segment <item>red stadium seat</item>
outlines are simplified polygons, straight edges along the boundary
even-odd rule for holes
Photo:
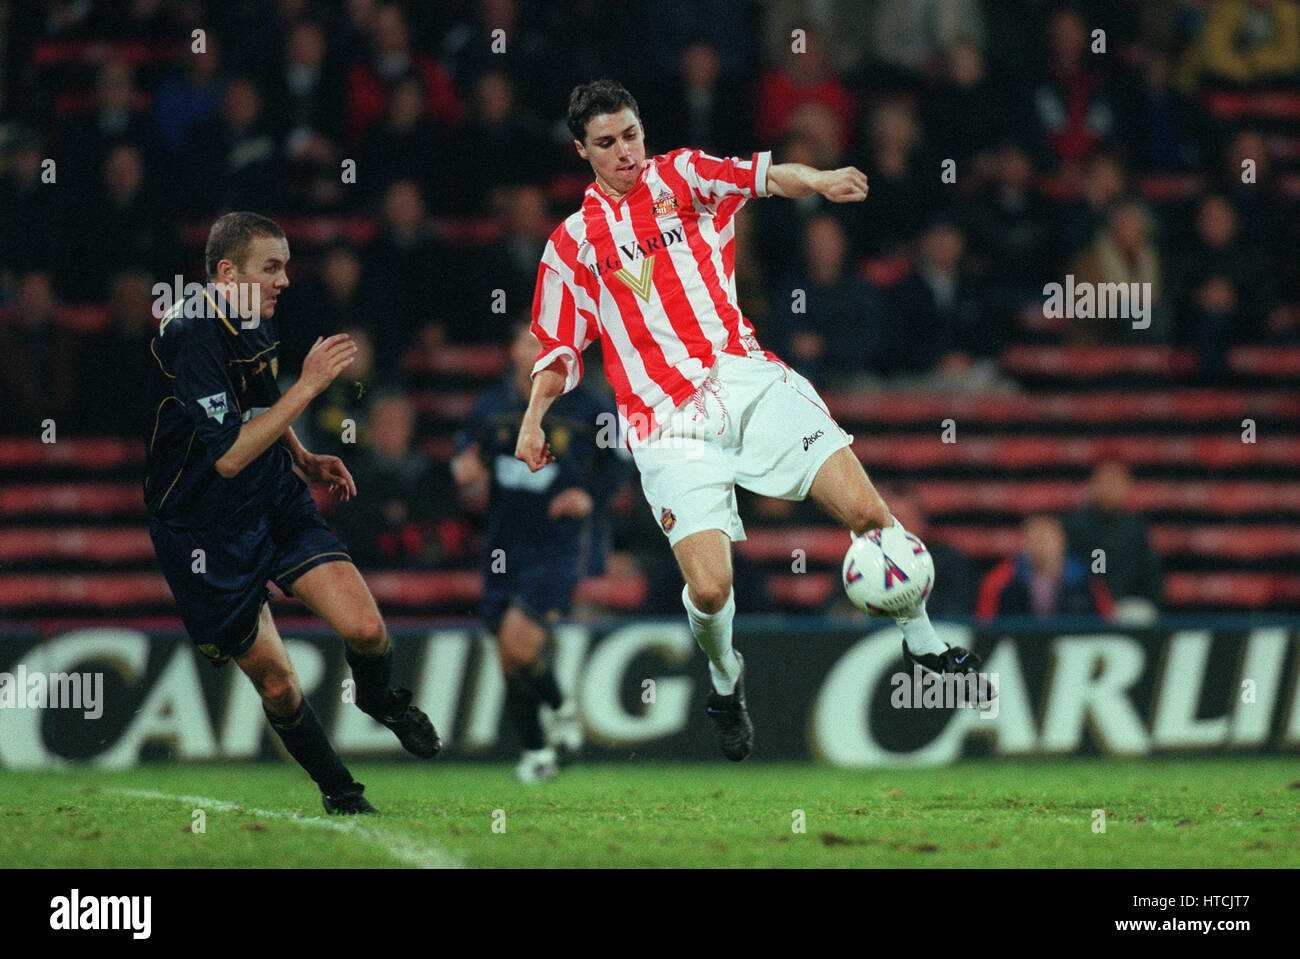
[[[9,518],[27,515],[92,515],[100,517],[145,516],[145,507],[139,483],[68,483],[51,485],[36,484],[0,485],[0,517]]]
[[[737,544],[736,549],[742,555],[755,562],[780,562],[788,565],[794,561],[793,550],[802,549],[806,562],[816,564],[840,564],[850,544],[849,534],[839,526],[806,526],[806,527],[754,528],[746,530],[747,539]]]
[[[448,420],[462,420],[468,417],[479,397],[478,392],[456,391],[424,391],[411,394],[411,398],[417,410],[421,415],[435,417]]]
[[[65,529],[0,529],[0,561],[15,562],[29,562],[35,560],[60,560],[71,561],[90,560],[105,563],[114,563],[153,560],[155,554],[148,531],[141,527],[107,529],[91,527],[76,527]]]
[[[1242,443],[1239,437],[1222,435],[1175,437],[1155,435],[1126,435],[1083,437],[1003,436],[999,437],[969,437],[957,443],[943,443],[939,437],[891,437],[886,444],[862,436],[854,440],[853,451],[867,467],[916,470],[946,467],[1014,468],[1086,468],[1106,458],[1116,458],[1135,466],[1193,465],[1210,469],[1233,467],[1278,466],[1300,469],[1300,437],[1280,437],[1257,443]]]
[[[142,464],[145,458],[144,444],[138,440],[113,437],[99,438],[74,438],[60,439],[54,443],[43,443],[37,439],[10,437],[0,437],[0,469],[19,467],[75,466],[89,472]]]
[[[764,582],[768,594],[776,605],[789,609],[799,609],[808,610],[820,608],[833,598],[840,585],[838,575],[829,573],[809,572],[801,574],[769,574]]]
[[[1300,347],[1239,347],[1229,353],[1229,366],[1235,372],[1270,378],[1287,379],[1300,377]]]
[[[611,573],[600,577],[589,577],[580,582],[575,595],[575,602],[603,607],[630,613],[643,609],[649,583],[644,576],[638,573],[615,574]]]
[[[1140,374],[1155,377],[1170,378],[1186,376],[1195,370],[1195,356],[1191,351],[1167,346],[1023,346],[1012,346],[1003,354],[1002,364],[1010,374],[1030,374],[1067,379],[1093,379],[1116,374]]]
[[[508,357],[504,347],[485,344],[481,345],[443,346],[434,351],[410,350],[402,359],[403,370],[408,373],[427,373],[462,376],[488,380],[500,375],[506,366]]]
[[[1177,421],[1189,423],[1263,416],[1300,419],[1300,394],[1280,391],[1208,390],[1166,390],[1143,393],[1141,403],[1135,403],[1132,392],[1117,390],[1077,393],[1022,394],[981,396],[895,391],[871,394],[852,391],[822,393],[832,413],[844,423],[916,424],[929,429],[950,416],[960,423],[994,424],[1014,427],[1023,424],[1054,423],[1063,425]]]

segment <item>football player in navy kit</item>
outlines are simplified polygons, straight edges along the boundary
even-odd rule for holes
[[[483,394],[459,433],[451,466],[453,477],[466,494],[488,492],[481,617],[496,639],[506,686],[506,710],[525,750],[515,774],[527,784],[554,778],[558,771],[561,747],[573,753],[580,747],[582,731],[573,702],[565,698],[557,682],[552,660],[551,627],[568,613],[580,578],[603,572],[603,506],[631,472],[610,442],[603,442],[602,429],[613,436],[614,405],[586,387],[575,389],[556,402],[548,416],[554,462],[534,474],[513,456],[521,419],[527,407],[531,370],[539,345],[525,318],[512,324],[509,370],[497,385]],[[543,707],[549,707],[549,729],[544,728]]]
[[[309,453],[290,425],[352,361],[356,347],[345,334],[318,339],[307,354],[298,380],[282,394],[278,385],[277,299],[287,287],[288,242],[278,224],[252,212],[224,214],[211,228],[204,253],[208,282],[177,303],[162,319],[151,349],[154,359],[144,491],[156,553],[192,642],[216,666],[232,659],[257,687],[268,720],[289,751],[320,787],[327,812],[345,814],[375,812],[340,759],[301,688],[269,610],[267,580],[299,599],[343,638],[356,686],[356,705],[392,730],[407,750],[426,759],[436,755],[442,745],[428,717],[411,703],[411,691],[391,688],[392,645],[376,603],[345,548],[320,517],[304,479],[325,484],[344,501],[357,494],[355,483],[340,458]]]

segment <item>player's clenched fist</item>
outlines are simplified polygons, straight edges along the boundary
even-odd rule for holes
[[[824,172],[818,192],[833,202],[855,202],[864,200],[868,192],[868,181],[866,175],[855,167],[845,167]]]
[[[544,432],[540,426],[525,424],[521,426],[516,446],[515,457],[527,464],[532,472],[536,472],[549,463],[555,460],[546,441]]]
[[[354,361],[357,350],[357,346],[346,333],[341,333],[325,338],[318,337],[303,362],[302,372],[299,381],[308,387],[316,396],[324,391],[343,370]]]

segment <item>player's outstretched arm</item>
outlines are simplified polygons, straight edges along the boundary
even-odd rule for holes
[[[772,195],[790,198],[797,198],[819,193],[833,202],[859,202],[866,199],[868,191],[867,176],[855,167],[846,167],[833,170],[819,170],[797,162],[771,165],[767,172],[766,192]]]
[[[551,453],[541,423],[545,414],[555,400],[563,393],[566,379],[562,363],[558,361],[549,367],[535,374],[528,407],[522,419],[515,454],[516,458],[526,463],[533,473],[556,459]]]
[[[357,347],[347,334],[337,334],[327,339],[319,338],[307,354],[300,377],[267,412],[243,424],[234,443],[213,466],[221,476],[228,479],[235,476],[280,438],[314,398],[326,389],[329,385],[354,359]]]

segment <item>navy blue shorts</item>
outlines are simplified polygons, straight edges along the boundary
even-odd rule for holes
[[[282,508],[239,523],[192,530],[151,521],[151,535],[163,573],[179,606],[181,618],[192,641],[208,659],[218,666],[248,650],[256,638],[261,608],[270,597],[268,579],[288,596],[295,579],[321,563],[352,559],[343,543],[329,530],[304,484],[293,476],[297,489],[291,489]]]
[[[484,567],[484,588],[481,606],[481,615],[486,626],[494,634],[498,632],[503,618],[508,608],[513,605],[534,621],[544,626],[549,626],[569,613],[578,581],[575,562],[564,564],[532,562],[512,569],[507,556],[507,573],[493,573],[490,566]]]

